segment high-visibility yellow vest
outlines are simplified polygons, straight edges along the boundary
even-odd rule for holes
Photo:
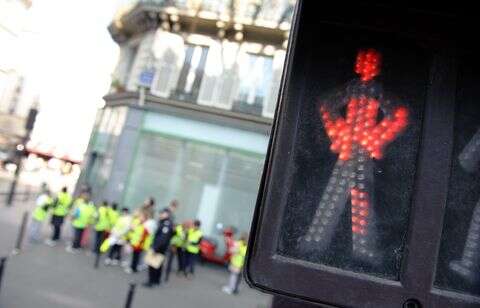
[[[104,231],[108,229],[109,229],[110,221],[109,222],[108,211],[110,209],[105,206],[101,206],[97,209],[96,214],[97,222],[95,225],[95,230],[98,231]]]
[[[231,265],[232,266],[238,269],[241,269],[244,265],[247,248],[246,242],[242,241],[238,241],[237,240],[236,245],[238,247],[236,251],[232,256],[230,261]]]
[[[187,239],[186,248],[187,252],[194,254],[198,254],[200,252],[199,241],[203,235],[203,233],[198,229],[189,229],[187,233]]]
[[[185,243],[185,232],[183,226],[180,224],[175,227],[175,234],[171,239],[170,244],[178,248],[183,247]]]
[[[45,199],[44,203],[37,205],[32,215],[33,219],[34,219],[41,222],[45,220],[48,214],[48,210],[47,207],[51,205],[53,203],[53,199],[51,197],[47,196]]]
[[[140,224],[133,228],[131,235],[130,233],[130,244],[135,247],[139,246],[145,229],[144,225],[140,223]],[[140,248],[144,250],[148,250],[150,248],[153,241],[153,234],[148,234]]]
[[[141,240],[142,235],[144,230],[144,226],[141,224],[135,224],[137,225],[133,226],[130,236],[130,244],[133,246],[137,247],[139,244]]]
[[[130,216],[126,215],[122,215],[124,216],[119,217],[116,222],[112,228],[112,233],[121,234],[126,234],[129,228],[130,228],[131,220]]]
[[[148,251],[150,248],[153,242],[154,236],[153,234],[148,234],[146,238],[142,247],[143,250]]]
[[[75,207],[74,214],[76,214],[76,216],[72,222],[72,225],[76,228],[81,229],[85,228],[90,224],[93,222],[94,218],[95,211],[95,207],[93,203],[89,202],[88,203],[84,201],[84,200],[80,198],[75,201]]]
[[[118,220],[120,216],[119,212],[117,210],[113,210],[115,209],[109,207],[108,210],[108,215],[109,225],[108,230],[110,230],[114,227]]]
[[[118,218],[114,226],[112,227],[111,232],[117,235],[123,235],[122,237],[125,241],[127,237],[127,233],[130,227],[131,220],[130,216],[126,215],[123,215]],[[107,252],[112,244],[112,241],[110,236],[109,238],[105,239],[103,243],[102,243],[100,247],[100,251],[103,253]]]
[[[59,192],[57,196],[57,203],[56,203],[53,211],[53,215],[63,217],[67,215],[69,211],[72,202],[72,198],[70,194],[67,192]]]
[[[138,217],[134,216],[132,219],[130,227],[130,231],[127,233],[127,237],[131,243],[132,238],[134,235],[134,234],[136,227],[140,225],[141,223],[140,219]]]

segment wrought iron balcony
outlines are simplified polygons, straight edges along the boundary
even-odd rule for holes
[[[109,27],[110,33],[115,40],[120,43],[126,40],[133,35],[157,28],[161,26],[177,31],[181,31],[211,35],[229,36],[233,37],[238,32],[242,32],[241,40],[245,40],[278,45],[282,44],[290,27],[291,17],[293,13],[294,0],[278,0],[274,6],[270,2],[259,0],[136,0],[120,10],[115,19]]]

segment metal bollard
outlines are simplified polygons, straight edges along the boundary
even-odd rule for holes
[[[0,260],[0,294],[1,292],[1,288],[3,275],[6,262],[7,258],[6,257],[2,257]]]
[[[25,235],[26,227],[27,227],[29,214],[28,211],[25,211],[22,218],[22,222],[20,226],[19,232],[17,236],[16,244],[14,249],[12,252],[12,254],[16,255],[17,254],[20,252],[23,241]]]
[[[129,289],[125,305],[125,308],[131,308],[136,287],[136,284],[134,283],[130,283],[129,285]]]

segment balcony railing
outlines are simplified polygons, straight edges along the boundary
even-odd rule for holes
[[[163,8],[170,8],[178,10],[180,14],[185,13],[190,15],[197,14],[206,16],[210,15],[213,18],[247,24],[256,24],[274,28],[286,23],[289,26],[293,12],[294,0],[272,0],[268,1],[262,0],[172,0],[132,0],[127,5],[132,8],[139,4],[151,5]],[[122,9],[124,14],[129,12]]]

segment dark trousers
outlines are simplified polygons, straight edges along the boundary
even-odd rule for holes
[[[189,253],[188,250],[185,254],[185,273],[189,273],[194,274],[194,269],[198,258],[198,254]]]
[[[94,253],[99,253],[100,251],[100,247],[104,239],[105,233],[105,231],[96,231],[95,242],[93,250]]]
[[[153,267],[149,266],[148,269],[148,283],[151,284],[156,285],[160,284],[161,277],[162,271],[163,266],[161,266],[157,269]]]
[[[52,239],[53,241],[57,241],[60,239],[61,235],[61,228],[63,224],[64,218],[65,217],[61,216],[53,215],[51,219],[51,223],[53,227]]]
[[[142,251],[141,250],[139,251],[134,250],[132,254],[132,258],[130,267],[133,272],[137,272],[138,270],[138,266],[140,259]]]
[[[171,246],[169,250],[167,256],[167,263],[166,268],[165,281],[168,281],[172,268],[173,260],[176,256],[177,260],[177,273],[184,272],[185,274],[185,250],[181,248]]]
[[[74,239],[73,241],[72,248],[77,249],[81,248],[81,242],[84,229],[85,228],[78,228],[74,227]]]
[[[111,248],[108,255],[108,258],[113,259],[120,261],[121,261],[122,257],[122,245],[114,244]]]

